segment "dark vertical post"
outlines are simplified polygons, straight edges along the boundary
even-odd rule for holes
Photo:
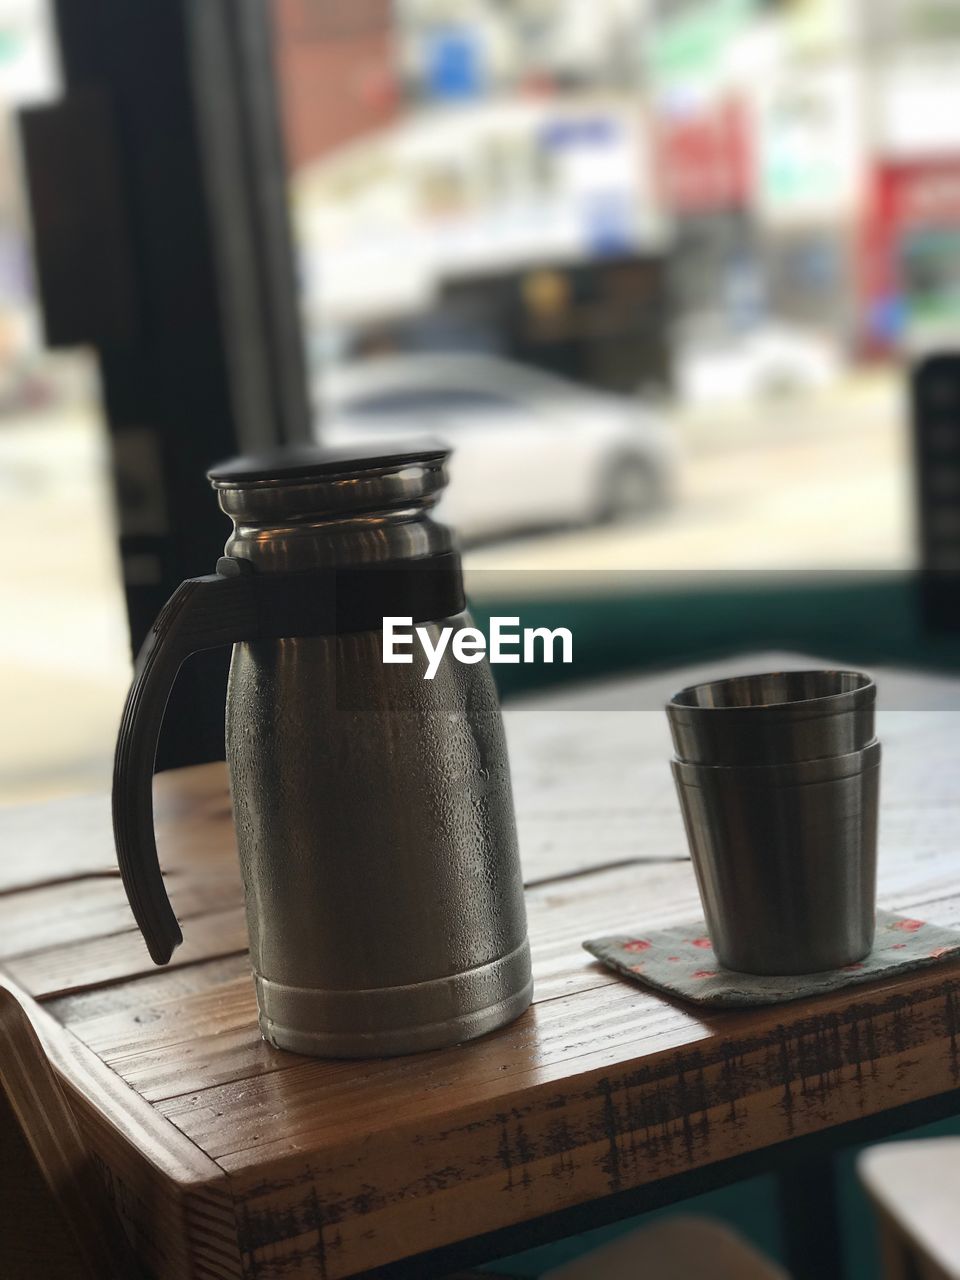
[[[133,644],[137,649],[166,598],[183,578],[212,571],[229,529],[204,478],[207,466],[227,454],[310,438],[307,386],[299,323],[267,0],[56,0],[56,22],[64,75],[63,101],[27,114],[25,144],[42,297],[51,343],[86,341],[97,347],[116,472],[120,546]],[[159,753],[160,767],[222,757],[225,659],[212,655],[190,661],[174,695]],[[78,110],[90,154],[98,153],[97,182],[84,182],[84,153],[56,140],[75,136]],[[110,309],[96,299],[98,278],[111,282]],[[104,206],[117,232],[103,245]],[[100,203],[84,221],[83,210],[94,199]],[[83,332],[85,298],[90,322]]]
[[[911,372],[912,417],[918,534],[920,557],[920,604],[923,623],[928,630],[941,633],[960,633],[960,355],[946,352],[926,356]]]
[[[842,1241],[837,1205],[836,1171],[833,1159],[828,1155],[787,1162],[778,1174],[778,1190],[785,1265],[793,1280],[843,1280]]]

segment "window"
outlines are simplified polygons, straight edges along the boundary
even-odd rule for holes
[[[0,692],[4,729],[0,739],[0,805],[81,789],[108,787],[116,729],[131,670],[129,633],[120,572],[107,441],[92,357],[83,353],[52,353],[44,349],[21,180],[15,118],[18,107],[51,99],[58,92],[55,57],[43,7],[38,4],[15,5],[3,20],[0,66],[0,495],[9,542],[0,573],[3,621],[0,630]]]
[[[491,527],[479,469],[451,460],[451,489],[478,489],[450,505],[470,543],[475,512],[483,518],[483,565],[537,568],[567,563],[595,569],[908,568],[914,561],[908,440],[899,358],[923,335],[953,326],[943,224],[960,227],[947,160],[894,163],[868,127],[865,76],[889,108],[873,114],[892,141],[919,127],[909,94],[935,92],[899,68],[900,47],[885,55],[849,25],[843,0],[819,6],[818,38],[785,7],[620,0],[532,6],[426,0],[362,6],[362,22],[304,23],[309,6],[289,1],[274,8],[306,326],[317,386],[384,357],[425,371],[394,392],[349,402],[351,416],[379,419],[497,422],[499,393],[538,409],[556,502],[544,503],[535,452],[520,435],[491,444],[514,483],[503,487],[499,535]],[[625,453],[614,419],[666,437],[657,468],[613,499],[609,479]],[[421,362],[443,357],[498,362],[456,395],[438,389]],[[334,60],[338,109],[318,106],[315,89]],[[524,389],[524,373],[533,380],[560,375],[550,392]],[[943,58],[929,73],[948,92]]]

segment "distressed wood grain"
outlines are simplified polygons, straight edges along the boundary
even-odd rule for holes
[[[197,1146],[164,1120],[136,1091],[130,1088],[95,1054],[7,978],[4,983],[28,1014],[49,1061],[54,1067],[83,1142],[140,1259],[150,1274],[169,1280],[234,1280],[243,1274],[235,1231],[234,1207],[225,1172]]]
[[[390,1096],[378,1113],[340,1115],[333,1098],[326,1115],[314,1108],[309,1073],[280,1072],[263,1076],[246,1104],[260,1115],[257,1147],[217,1154],[241,1205],[240,1244],[249,1274],[341,1276],[388,1260],[399,1241],[451,1242],[490,1226],[514,1223],[814,1131],[958,1084],[957,1026],[960,966],[921,989],[882,988],[853,1002],[835,998],[757,1018],[737,1014],[717,1033],[679,1043],[648,1038],[604,1060],[602,1049],[554,1069],[535,1065],[513,1075],[500,1091],[489,1083],[477,1102],[449,1082],[445,1104],[402,1107]],[[215,1124],[224,1091],[214,1089],[177,1112],[178,1123],[207,1143],[214,1131],[223,1146],[232,1146],[229,1126]],[[276,1138],[276,1126],[292,1110],[314,1117],[302,1127],[300,1152]]]

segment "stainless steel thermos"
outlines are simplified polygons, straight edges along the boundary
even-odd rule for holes
[[[865,675],[848,671],[799,671],[740,677],[693,686],[676,694],[666,708],[677,755],[672,766],[709,932],[718,959],[727,968],[753,974],[798,974],[835,968],[859,961],[871,950],[874,934],[880,745],[874,734],[875,684]]]
[[[507,754],[497,695],[486,660],[468,665],[455,661],[449,644],[433,680],[424,679],[426,657],[412,644],[410,664],[383,664],[382,618],[407,617],[432,632],[471,625],[451,533],[430,515],[445,480],[445,450],[429,447],[385,455],[375,450],[338,454],[311,449],[225,463],[208,473],[222,508],[235,524],[216,575],[185,581],[167,604],[140,655],[117,743],[113,797],[115,839],[124,886],[154,961],[165,964],[182,937],[161,878],[153,830],[151,779],[160,721],[177,668],[189,652],[221,645],[233,645],[226,711],[227,755],[262,1033],[273,1045],[303,1053],[334,1056],[388,1055],[438,1047],[478,1036],[518,1016],[531,1002],[532,982]]]

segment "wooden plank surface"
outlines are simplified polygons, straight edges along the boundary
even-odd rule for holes
[[[528,703],[507,712],[536,980],[535,1007],[511,1027],[457,1049],[394,1060],[347,1063],[312,1060],[276,1051],[260,1041],[246,955],[239,880],[223,766],[205,766],[158,778],[159,837],[167,879],[187,939],[171,968],[152,968],[112,869],[105,803],[85,799],[0,815],[0,966],[46,1006],[42,1014],[58,1029],[57,1065],[78,1097],[84,1129],[123,1190],[130,1182],[128,1217],[156,1238],[154,1198],[180,1230],[197,1184],[213,1199],[216,1247],[192,1224],[196,1265],[171,1249],[158,1274],[333,1278],[958,1087],[960,963],[773,1009],[711,1013],[674,1003],[622,982],[581,950],[590,934],[647,929],[699,913],[667,767],[669,745],[660,698],[696,673],[677,673]],[[938,924],[960,926],[960,683],[907,677],[885,707],[881,903]],[[155,1154],[169,1140],[170,1152],[194,1151],[204,1173]],[[132,1155],[147,1115],[151,1156]],[[751,659],[754,668],[798,663]],[[94,1063],[101,1090],[89,1087]]]

